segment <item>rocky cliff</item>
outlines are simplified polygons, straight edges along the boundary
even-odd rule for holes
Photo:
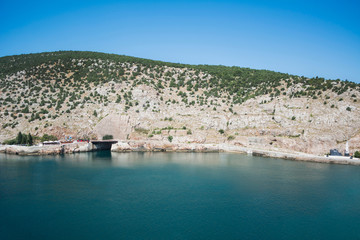
[[[350,141],[350,151],[360,150],[360,113],[359,109],[360,85],[351,82],[318,78],[313,79],[268,71],[233,67],[174,64],[115,55],[86,52],[56,52],[14,56],[0,58],[0,117],[1,121],[0,142],[13,137],[20,131],[40,136],[45,133],[56,135],[60,140],[70,135],[74,138],[102,138],[105,134],[121,140],[150,140],[177,143],[199,143],[203,144],[228,143],[239,146],[266,149],[282,149],[317,154],[326,154],[331,147],[344,151],[346,139]]]

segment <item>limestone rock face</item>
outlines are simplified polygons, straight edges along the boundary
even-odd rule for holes
[[[131,151],[131,148],[129,144],[125,142],[119,142],[117,143],[112,145],[111,150],[111,151],[116,152],[124,152]]]
[[[156,141],[152,140],[144,141],[136,141],[131,140],[127,141],[123,141],[112,145],[111,151],[116,152],[142,151],[146,152],[150,151],[151,152],[175,152],[173,151],[180,152],[219,152],[220,150],[219,145],[215,144],[209,144],[187,143],[171,143],[167,141]]]
[[[136,124],[136,120],[135,122],[130,116],[124,115],[114,114],[110,114],[104,118],[95,126],[94,131],[98,137],[98,139],[100,139],[105,135],[112,135],[116,139],[127,139],[128,136],[132,131]]]
[[[12,145],[10,146],[6,146],[4,150],[4,153],[10,154],[23,155],[47,155],[60,154],[64,152],[64,151],[63,147],[59,145],[57,146],[41,146],[43,147],[35,146],[28,147],[26,146],[16,146]]]
[[[83,142],[84,143],[77,143],[61,145],[38,146],[28,146],[8,145],[0,146],[0,153],[12,154],[21,155],[55,155],[67,153],[84,152],[92,151],[93,148],[91,143],[87,143]]]
[[[82,142],[76,142],[72,144],[66,144],[63,146],[64,152],[65,153],[85,152],[88,152],[93,150],[93,148],[92,143]]]
[[[344,151],[346,141],[349,140],[350,153],[360,149],[360,85],[345,88],[344,82],[336,81],[327,82],[334,88],[318,89],[307,81],[299,82],[294,79],[280,80],[279,85],[266,90],[249,87],[233,94],[210,87],[217,77],[208,72],[182,67],[161,66],[156,64],[148,66],[133,62],[123,62],[119,63],[97,59],[73,59],[70,61],[80,68],[90,62],[86,69],[89,73],[96,69],[100,72],[105,69],[112,77],[108,78],[101,74],[97,75],[106,78],[95,84],[84,77],[80,80],[74,71],[65,71],[54,63],[50,66],[34,66],[33,71],[35,75],[28,75],[24,69],[4,76],[2,80],[22,86],[3,94],[0,107],[0,142],[15,138],[19,131],[40,137],[44,134],[51,134],[63,141],[65,137],[99,139],[106,135],[111,135],[117,140],[124,141],[113,146],[113,151],[128,151],[134,149],[141,151],[183,150],[192,151],[212,149],[211,144],[230,144],[238,147],[274,150],[295,151],[323,155],[333,148]],[[21,154],[30,151],[39,155],[41,150],[35,148],[31,150],[11,147],[0,147],[0,152],[6,151]],[[48,150],[69,152],[88,151],[92,147],[81,145],[75,147],[65,146],[63,150]],[[27,90],[29,80],[34,81],[33,89],[42,99],[35,99]],[[246,98],[241,94],[254,93],[260,90],[264,95],[251,94]],[[67,95],[62,95],[63,100],[59,101],[57,96],[64,91],[69,91]],[[57,81],[61,84],[62,91],[54,85]],[[42,77],[36,80],[38,70]],[[199,89],[194,86],[201,82]],[[282,93],[274,95],[274,90]],[[40,79],[52,79],[44,82]],[[234,98],[241,98],[241,103]],[[47,83],[48,89],[43,88]]]

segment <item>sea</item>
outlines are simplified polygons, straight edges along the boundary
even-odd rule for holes
[[[51,156],[23,156],[0,154],[0,239],[67,239],[206,239],[360,239],[360,166],[340,165],[294,161],[250,156],[241,154],[220,153],[115,153],[108,151]]]

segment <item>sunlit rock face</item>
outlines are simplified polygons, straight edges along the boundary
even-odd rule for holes
[[[270,72],[257,72],[253,70],[238,68],[237,72],[227,68],[204,67],[163,63],[126,57],[118,59],[104,54],[74,52],[70,53],[65,52],[49,55],[19,56],[6,58],[1,64],[0,77],[0,117],[1,121],[0,142],[16,137],[19,131],[41,137],[45,133],[54,135],[61,139],[68,137],[77,138],[102,139],[104,135],[112,135],[114,139],[144,141],[143,148],[173,148],[177,144],[186,150],[195,148],[192,144],[226,144],[259,149],[270,149],[286,151],[297,151],[322,155],[328,153],[331,148],[338,148],[342,153],[345,149],[345,142],[349,139],[350,153],[360,149],[360,113],[359,109],[360,87],[356,84],[338,81],[327,81],[320,79],[310,79]],[[129,146],[120,144],[119,149],[129,150]],[[27,62],[25,56],[36,60]]]

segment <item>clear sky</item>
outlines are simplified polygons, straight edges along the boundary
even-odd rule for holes
[[[83,50],[113,53],[165,61],[195,64],[216,64],[264,69],[311,77],[318,76],[333,79],[338,79],[360,82],[360,1],[341,0],[337,1],[296,0],[200,1],[156,1],[69,0],[59,1],[55,0],[37,1],[0,0],[0,56],[63,50]]]

